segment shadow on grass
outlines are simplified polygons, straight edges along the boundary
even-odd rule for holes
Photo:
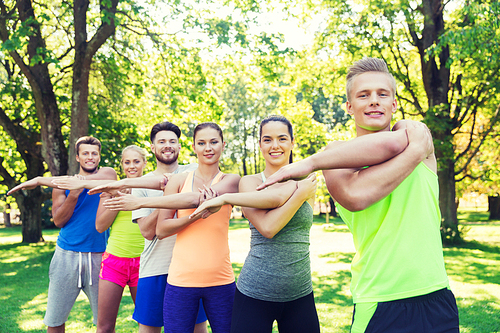
[[[352,261],[355,254],[356,253],[342,252],[332,252],[325,254],[319,255],[320,258],[331,258],[333,259],[327,262],[329,263],[345,263],[350,264]]]
[[[500,332],[500,305],[498,304],[498,300],[491,298],[484,299],[468,298],[459,298],[457,301],[459,312],[461,332],[483,333]]]
[[[52,257],[55,247],[55,243],[44,243],[32,244],[19,243],[15,244],[6,244],[0,245],[0,293],[3,305],[0,314],[0,331],[5,332],[38,332],[44,327],[39,325],[39,330],[25,330],[20,327],[24,321],[35,322],[42,319],[45,312],[46,296],[48,285],[48,264]]]
[[[346,292],[345,287],[350,285],[351,276],[350,272],[347,270],[341,270],[327,276],[319,276],[313,272],[313,285],[315,300],[316,303],[324,303],[335,304],[341,306],[352,306],[352,298],[344,293]]]
[[[446,267],[448,275],[453,276],[454,280],[467,283],[482,284],[490,283],[500,285],[500,248],[477,242],[467,242],[460,247],[444,248],[444,254],[446,262]]]

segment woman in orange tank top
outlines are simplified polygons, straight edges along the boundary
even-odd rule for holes
[[[219,166],[219,161],[225,145],[220,127],[212,122],[200,123],[195,129],[193,136],[193,148],[198,158],[198,168],[193,172],[172,175],[165,188],[163,197],[151,198],[138,198],[128,195],[122,195],[107,202],[107,207],[113,209],[163,208],[159,214],[156,226],[156,234],[160,239],[177,234],[167,281],[164,302],[164,332],[193,332],[198,311],[199,299],[203,300],[204,307],[213,333],[229,333],[235,288],[235,281],[229,256],[228,235],[229,220],[232,206],[226,205],[201,217],[190,219],[189,215],[204,201],[221,194],[238,192],[239,175],[221,173]]]

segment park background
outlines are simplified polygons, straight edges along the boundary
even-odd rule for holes
[[[43,1],[21,0],[0,0],[0,205],[6,226],[22,221],[21,227],[2,228],[2,278],[4,287],[13,288],[13,296],[20,296],[25,276],[31,271],[30,256],[21,249],[38,249],[46,255],[33,260],[42,272],[50,258],[55,232],[50,215],[50,189],[39,188],[6,196],[6,191],[21,182],[39,175],[74,174],[77,170],[74,143],[78,137],[89,134],[98,137],[103,144],[101,164],[119,169],[120,150],[131,143],[148,148],[148,135],[152,124],[165,120],[178,124],[183,129],[181,163],[195,162],[195,157],[190,148],[190,135],[198,122],[214,121],[222,126],[228,145],[220,165],[223,171],[244,175],[260,172],[265,164],[258,151],[258,123],[269,114],[283,114],[294,123],[296,142],[293,159],[299,160],[321,150],[329,141],[349,139],[354,135],[353,121],[345,114],[345,75],[349,65],[365,56],[384,58],[397,81],[398,111],[393,120],[412,119],[425,122],[433,134],[438,166],[443,240],[446,254],[454,250],[457,267],[447,261],[449,274],[472,280],[485,291],[465,300],[460,306],[486,315],[473,318],[494,326],[472,332],[498,332],[498,235],[496,223],[500,217],[499,175],[500,85],[500,4],[493,0],[418,0],[414,1],[344,0],[271,1],[267,0],[159,0]],[[320,179],[316,200],[323,213],[334,214],[324,182]],[[15,300],[6,295],[2,302],[21,309],[27,300]],[[458,212],[472,206],[475,213],[460,221]],[[32,301],[43,302],[44,289],[29,295]],[[338,261],[348,264],[350,256],[344,255]],[[38,281],[44,287],[46,275],[41,274]],[[334,283],[325,278],[325,291]],[[341,290],[349,279],[345,270]],[[154,157],[150,155],[149,169],[154,167]],[[328,304],[336,304],[333,296]]]

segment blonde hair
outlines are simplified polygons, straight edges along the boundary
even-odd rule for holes
[[[121,164],[122,162],[123,164],[123,156],[125,152],[129,150],[133,150],[139,153],[144,161],[146,161],[147,160],[146,155],[146,151],[142,148],[136,145],[130,145],[126,147],[122,150]]]
[[[362,74],[369,72],[378,72],[387,74],[391,80],[391,85],[393,96],[395,95],[396,89],[396,82],[393,76],[389,71],[386,63],[384,60],[377,58],[369,58],[367,57],[354,63],[348,70],[346,81],[346,88],[347,98],[350,102],[350,95],[352,87],[353,82],[356,77]]]

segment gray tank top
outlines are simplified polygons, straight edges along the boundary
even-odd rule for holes
[[[271,239],[265,238],[250,222],[251,236],[250,250],[240,274],[237,283],[238,290],[245,295],[260,300],[276,302],[286,302],[295,300],[311,293],[312,289],[309,248],[309,234],[313,218],[313,211],[308,202],[304,202],[284,228]]]

